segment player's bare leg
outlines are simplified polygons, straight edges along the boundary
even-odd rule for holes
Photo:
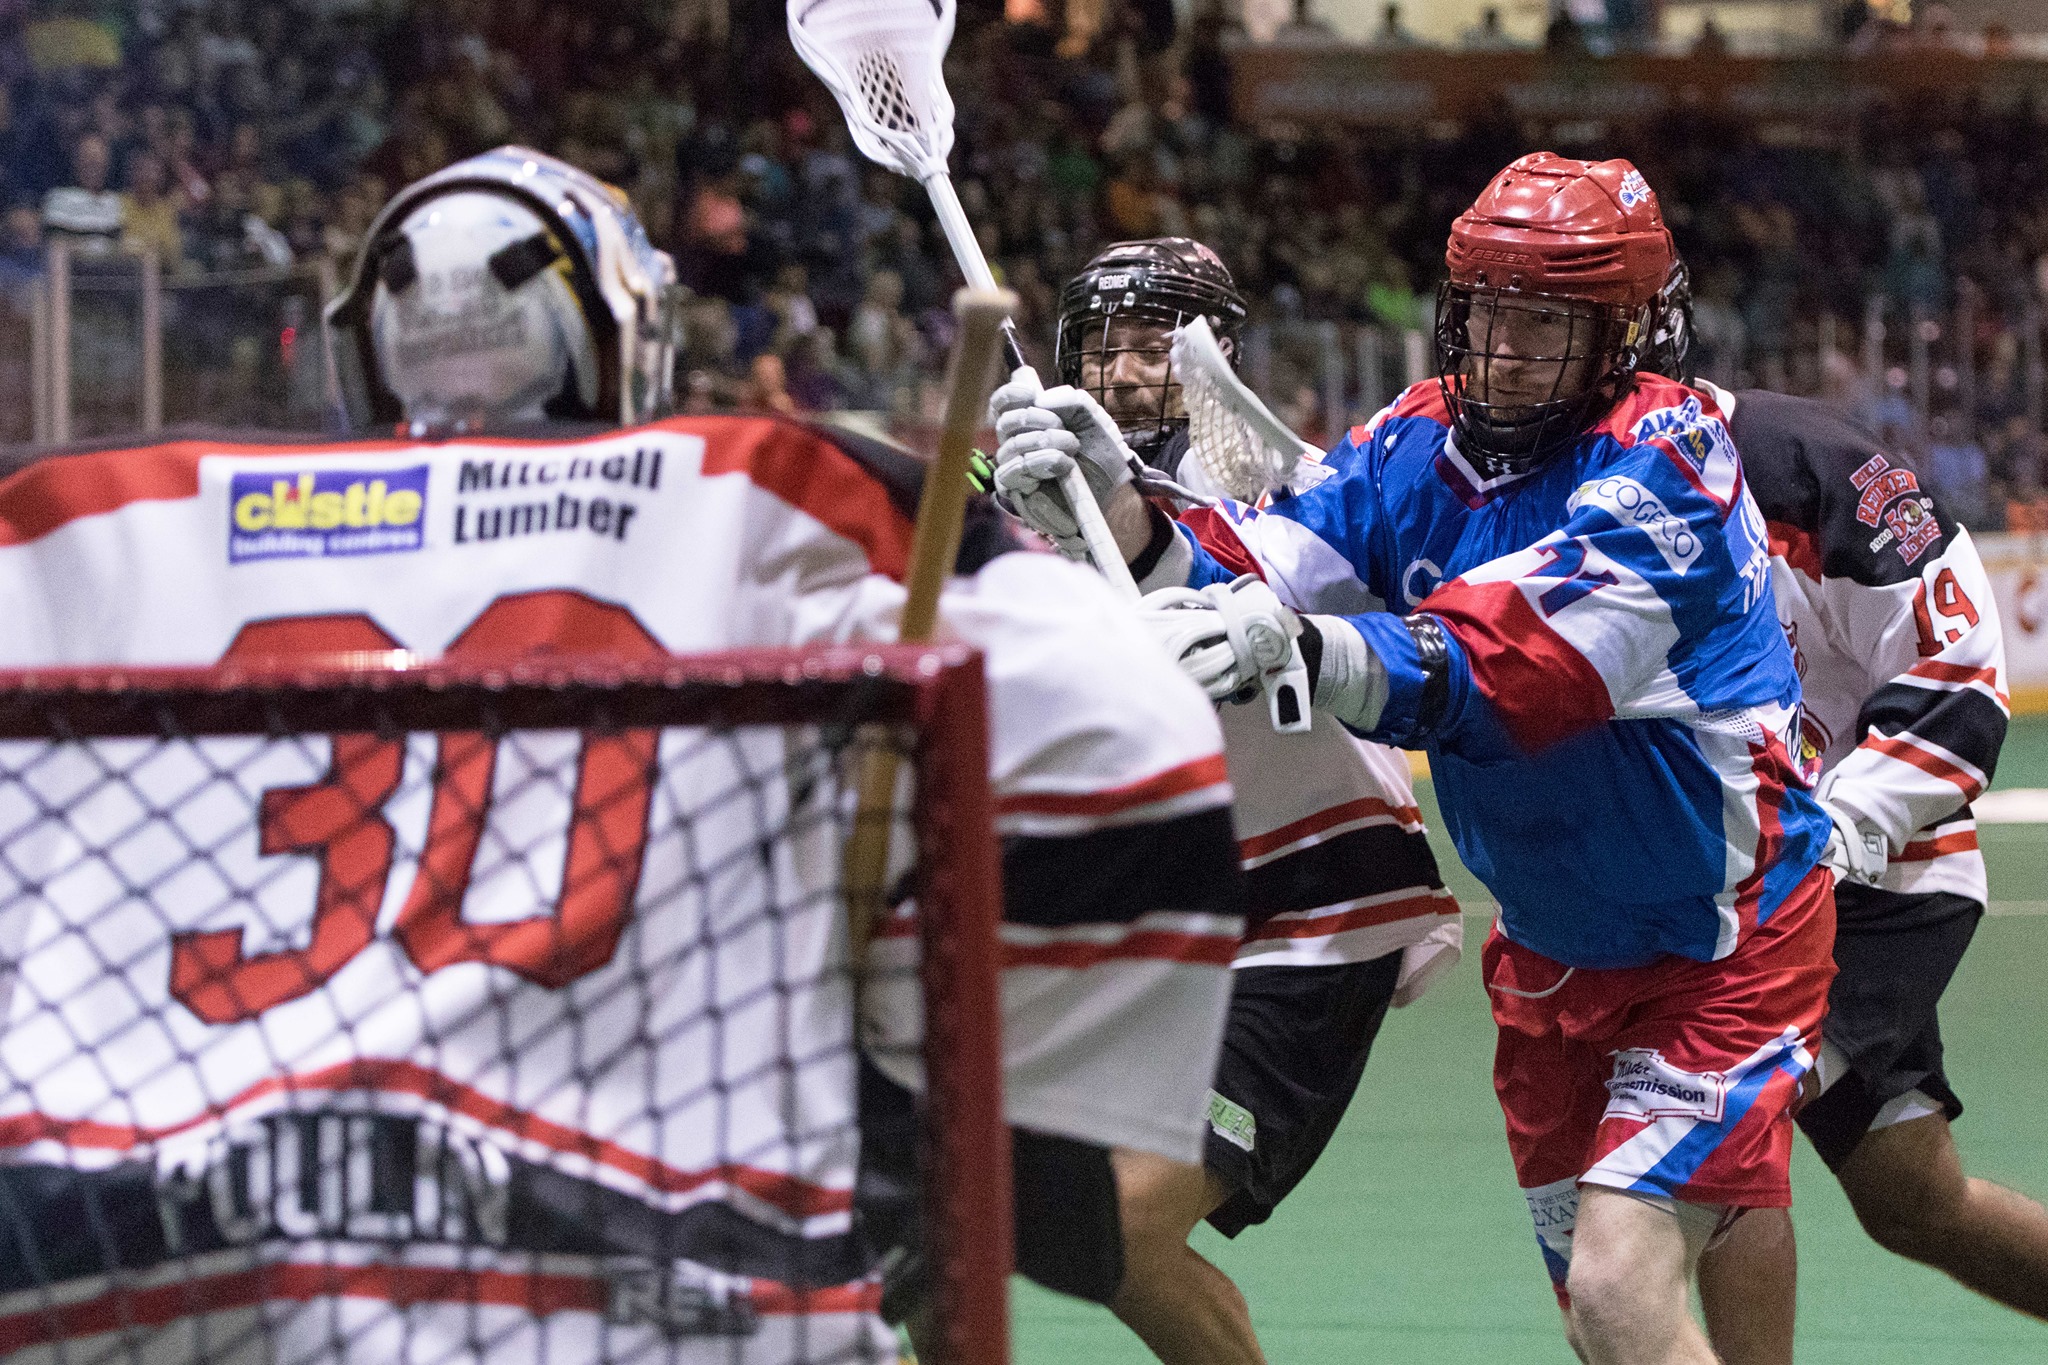
[[[2048,1320],[2048,1209],[2019,1193],[1964,1173],[1946,1116],[1932,1115],[1869,1132],[1842,1165],[1837,1175],[1864,1228],[1885,1249],[1943,1271],[1967,1287],[2018,1311]]]
[[[1579,1336],[1578,1328],[1570,1308],[1565,1307],[1560,1309],[1563,1330],[1567,1343],[1579,1361],[1587,1362],[1589,1358]]]
[[[1244,1299],[1234,1282],[1187,1244],[1195,1225],[1224,1202],[1230,1192],[1204,1167],[1177,1163],[1152,1153],[1120,1149],[1113,1152],[1125,1248],[1125,1277],[1112,1308],[1165,1365],[1265,1365]]]
[[[1688,1277],[1706,1237],[1689,1232],[1686,1224],[1669,1209],[1612,1189],[1589,1185],[1582,1187],[1567,1285],[1577,1332],[1575,1345],[1589,1365],[1715,1365],[1716,1359],[1703,1332],[1691,1317],[1688,1298]]]
[[[1708,1336],[1725,1365],[1792,1365],[1795,1326],[1797,1259],[1793,1223],[1788,1209],[1752,1209],[1745,1213],[1699,1260],[1698,1283]]]

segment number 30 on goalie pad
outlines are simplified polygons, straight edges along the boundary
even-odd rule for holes
[[[468,961],[503,967],[542,987],[559,988],[605,964],[615,951],[633,902],[646,843],[657,734],[651,730],[582,737],[560,891],[551,912],[503,923],[467,923],[462,914],[491,810],[500,741],[475,732],[438,735],[431,811],[418,869],[391,935],[423,974]],[[395,832],[383,809],[398,788],[407,753],[404,739],[350,733],[333,737],[329,771],[314,784],[268,790],[259,806],[260,853],[317,856],[320,877],[307,947],[246,955],[240,928],[187,931],[172,936],[171,991],[174,998],[212,1025],[246,1021],[322,986],[371,943],[395,856]],[[664,651],[627,609],[562,590],[498,598],[464,629],[445,654],[450,661],[511,657],[524,639],[565,637],[625,658],[659,658]],[[267,657],[398,650],[401,645],[365,615],[342,614],[278,619],[245,627],[221,661],[229,664]]]

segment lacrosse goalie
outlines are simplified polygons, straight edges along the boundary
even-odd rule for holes
[[[386,935],[325,958],[249,919],[301,922],[305,906],[185,895],[148,902],[134,942],[112,956],[91,948],[97,901],[17,885],[47,870],[8,862],[0,933],[12,946],[0,973],[0,1346],[12,1360],[615,1360],[683,1362],[895,1358],[895,1338],[877,1318],[876,1265],[893,1250],[870,1186],[911,1187],[914,1069],[900,1052],[827,1076],[797,1072],[711,1123],[681,1121],[667,1078],[764,1042],[729,1013],[716,1044],[665,1023],[716,970],[654,950],[678,922],[661,889],[691,881],[675,839],[648,857],[608,952],[516,972],[493,958],[416,971]],[[402,649],[424,657],[600,653],[611,657],[896,639],[919,471],[903,454],[773,417],[670,417],[672,273],[618,191],[542,153],[509,146],[453,165],[402,191],[378,218],[329,322],[355,438],[217,438],[43,455],[0,482],[0,584],[14,609],[0,665],[174,664]],[[990,699],[990,766],[1004,856],[1004,1094],[1023,1202],[1063,1216],[1020,1220],[1020,1267],[1051,1287],[1108,1301],[1122,1273],[1110,1147],[1143,1152],[1166,1168],[1199,1159],[1243,904],[1221,735],[1205,696],[1140,635],[1098,576],[1018,544],[983,506],[940,602],[940,635],[983,651]],[[800,1168],[757,1181],[672,1177],[730,1162],[728,1142],[771,1148],[791,1107],[815,1122],[859,1106],[860,1143],[803,1144]],[[414,1215],[433,1179],[384,1114],[452,1131],[483,1189],[493,1216]],[[618,1284],[681,1285],[687,1272],[744,1299],[721,1327],[668,1321],[661,1294],[612,1294]],[[479,936],[538,918],[528,879],[504,876],[452,898]],[[396,1203],[372,1220],[300,1201],[300,1174]],[[801,1320],[751,1297],[777,1285],[846,1291]],[[807,1048],[851,1018],[800,999],[786,1007]],[[835,916],[834,869],[797,849],[789,876],[829,890],[804,902]],[[367,939],[408,894],[402,875],[378,888]],[[219,943],[181,985],[166,973],[193,939]],[[914,1013],[869,998],[881,1033],[920,1028]],[[84,972],[70,1002],[49,992],[53,961]],[[77,1008],[115,1009],[90,1031],[63,1024]],[[731,914],[756,923],[760,898],[734,893]],[[252,838],[224,852],[275,869]],[[767,949],[730,964],[748,980]]]
[[[1189,1233],[1204,1218],[1228,1237],[1266,1220],[1318,1159],[1351,1100],[1390,1004],[1407,1003],[1458,956],[1458,907],[1442,882],[1414,801],[1405,757],[1388,748],[1356,742],[1336,724],[1279,734],[1266,706],[1222,708],[1251,913],[1248,935],[1236,958],[1232,1004],[1214,1085],[1202,1170],[1188,1170],[1136,1151],[1117,1154],[1129,1262],[1116,1313],[1168,1364],[1263,1360],[1244,1300],[1232,1282],[1188,1245]],[[998,437],[996,488],[1026,506],[1025,518],[1071,548],[1077,541],[1056,483],[1086,445],[1083,469],[1128,468],[1159,500],[1192,505],[1181,521],[1199,535],[1223,514],[1194,500],[1219,484],[1203,466],[1169,354],[1179,327],[1202,318],[1225,356],[1234,360],[1247,310],[1229,272],[1212,250],[1184,237],[1112,244],[1062,291],[1056,349],[1058,387],[1042,391],[1034,374],[1021,370],[991,401]],[[1142,582],[1174,537],[1162,517],[1156,538],[1130,567]],[[1151,608],[1155,621],[1199,615]]]

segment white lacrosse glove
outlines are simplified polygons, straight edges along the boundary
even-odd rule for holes
[[[992,484],[996,492],[1022,520],[1071,555],[1085,554],[1077,520],[1059,483],[1078,467],[1099,504],[1104,504],[1117,488],[1132,481],[1137,460],[1104,409],[1091,395],[1066,385],[1045,391],[1031,367],[1022,367],[991,396],[989,410],[998,440]]]
[[[1817,800],[1834,825],[1822,859],[1836,872],[1838,883],[1845,882],[1874,887],[1883,879],[1890,856],[1888,840],[1882,831],[1859,819],[1855,811],[1828,799],[1834,774],[1830,774],[1819,786]]]
[[[1253,690],[1265,690],[1274,729],[1284,734],[1309,730],[1310,681],[1298,644],[1302,622],[1256,575],[1247,574],[1228,584],[1214,584],[1204,589],[1164,588],[1143,597],[1138,614],[1186,673],[1216,702],[1249,700]]]

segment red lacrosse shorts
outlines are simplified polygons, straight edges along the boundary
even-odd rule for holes
[[[1833,873],[1821,865],[1726,958],[1712,963],[1668,956],[1644,967],[1610,970],[1570,969],[1492,932],[1482,953],[1482,971],[1499,1031],[1494,1074],[1513,1159],[1554,1284],[1562,1295],[1580,1184],[1594,1184],[1682,1203],[1740,1208],[1790,1206],[1791,1119],[1815,1056],[1830,982],[1835,924]]]

